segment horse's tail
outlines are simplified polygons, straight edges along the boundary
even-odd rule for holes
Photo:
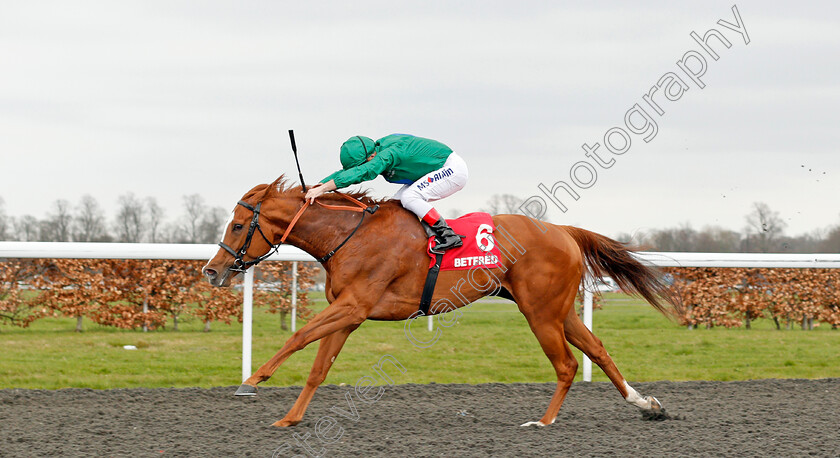
[[[632,255],[632,250],[622,243],[596,233],[579,228],[568,226],[561,226],[577,242],[592,274],[597,277],[608,276],[614,279],[622,290],[643,298],[666,316],[673,317],[683,311],[680,301],[665,282],[662,274],[656,269],[644,265]]]

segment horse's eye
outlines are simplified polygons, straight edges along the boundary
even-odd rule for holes
[[[234,230],[232,231],[238,231],[242,229],[243,227],[243,225],[241,224],[234,224],[232,229]]]

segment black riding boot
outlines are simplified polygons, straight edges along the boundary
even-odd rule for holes
[[[433,249],[435,251],[442,252],[452,248],[462,246],[461,238],[465,236],[463,236],[455,233],[451,227],[447,225],[445,219],[441,217],[431,227],[436,234],[436,243]]]

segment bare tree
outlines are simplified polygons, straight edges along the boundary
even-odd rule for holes
[[[37,240],[44,242],[52,242],[57,241],[58,237],[56,233],[55,228],[48,220],[44,219],[45,220],[37,220],[38,232],[38,236]]]
[[[53,203],[52,212],[47,215],[47,219],[43,223],[50,227],[42,228],[42,239],[45,234],[49,233],[49,241],[66,242],[71,241],[73,217],[70,210],[70,204],[67,200],[59,199]]]
[[[657,251],[682,252],[696,251],[695,246],[697,234],[687,223],[679,227],[653,231],[647,240]]]
[[[829,230],[823,239],[820,245],[820,250],[824,252],[833,253],[840,253],[840,224],[830,229]]]
[[[74,240],[81,242],[86,242],[103,241],[107,239],[105,220],[103,212],[95,198],[89,195],[83,195],[77,207],[75,219],[75,231]]]
[[[651,247],[652,243],[644,232],[640,231],[637,231],[632,234],[624,232],[617,234],[614,238],[615,240],[635,249],[639,248],[646,249]]]
[[[819,253],[826,240],[828,240],[828,232],[817,229],[809,233],[794,237],[782,236],[778,239],[773,250],[781,250],[782,252],[801,253]]]
[[[524,201],[524,200],[514,195],[508,194],[495,194],[488,200],[486,205],[487,206],[479,210],[495,215],[496,214],[515,214],[519,212],[519,208]]]
[[[768,252],[777,248],[776,243],[783,234],[786,224],[780,216],[778,212],[771,210],[767,204],[762,202],[755,202],[753,206],[752,212],[746,216],[747,225],[745,229],[746,235],[746,251]]]
[[[200,239],[201,221],[206,208],[203,197],[197,194],[183,196],[185,215],[182,223],[182,227],[185,233],[184,238],[189,243],[198,243]]]
[[[13,226],[19,240],[24,241],[37,241],[41,238],[40,233],[41,228],[38,220],[34,217],[30,215],[26,215],[13,220]]]
[[[148,236],[150,243],[161,243],[161,226],[164,216],[164,209],[159,205],[154,197],[146,197],[146,207],[148,218]]]
[[[171,222],[167,222],[162,225],[157,236],[161,243],[180,243],[184,241],[182,234],[181,236],[182,228],[176,223]]]
[[[214,207],[206,212],[201,223],[200,237],[199,242],[202,243],[215,243],[220,241],[224,223],[225,223],[230,212],[220,207]]]
[[[6,216],[4,208],[4,201],[2,197],[0,197],[0,241],[11,240],[10,219]]]
[[[700,252],[738,252],[740,245],[741,235],[737,232],[714,226],[708,228],[708,226],[696,234],[694,250]]]
[[[141,201],[135,197],[133,193],[129,193],[118,197],[119,208],[114,225],[117,239],[122,242],[136,243],[141,241],[145,233],[146,223],[145,207]]]

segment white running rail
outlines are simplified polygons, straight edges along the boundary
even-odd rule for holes
[[[219,246],[207,244],[91,243],[50,242],[0,242],[0,258],[60,258],[83,259],[160,259],[209,260],[217,251]],[[840,268],[840,254],[788,254],[766,253],[698,253],[676,252],[641,252],[636,254],[637,258],[647,264],[660,267],[799,268]],[[243,350],[242,381],[251,375],[251,337],[253,270],[249,269],[244,278],[243,321]],[[294,283],[296,286],[297,261],[316,261],[313,257],[293,246],[283,245],[268,260],[293,262]],[[583,322],[592,330],[592,287],[585,288]],[[591,381],[592,362],[584,355],[583,368],[583,381]],[[292,331],[295,331],[296,291],[293,290]],[[428,328],[432,331],[432,322],[429,316]]]
[[[82,243],[60,242],[0,242],[0,258],[105,259],[164,259],[187,260],[208,260],[215,255],[219,247],[211,244],[162,244],[136,243]],[[242,375],[243,381],[251,375],[252,310],[253,306],[253,269],[248,269],[244,276],[243,293]],[[293,286],[297,286],[297,261],[316,261],[313,257],[295,247],[283,244],[268,260],[293,262]],[[293,291],[291,317],[292,331],[296,331],[296,291]]]

